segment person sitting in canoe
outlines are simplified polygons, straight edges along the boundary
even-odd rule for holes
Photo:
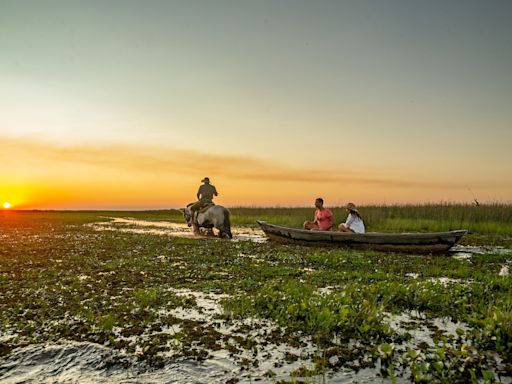
[[[327,231],[331,230],[334,224],[334,218],[332,212],[328,209],[323,207],[324,202],[322,198],[317,198],[315,201],[316,210],[314,214],[314,221],[307,221],[303,223],[303,228],[307,230],[318,230]]]
[[[356,207],[353,203],[348,203],[346,207],[347,213],[348,211],[348,216],[346,222],[339,225],[338,229],[342,232],[361,233],[365,233],[365,228],[363,220]]]

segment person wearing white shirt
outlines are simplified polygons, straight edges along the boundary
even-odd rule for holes
[[[364,223],[361,216],[353,203],[348,203],[346,207],[348,215],[346,222],[339,225],[338,229],[342,232],[365,233],[365,228]]]

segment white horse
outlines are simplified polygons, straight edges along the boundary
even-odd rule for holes
[[[214,205],[203,211],[199,212],[197,215],[197,222],[200,227],[211,229],[216,227],[219,231],[219,237],[225,237],[232,238],[230,219],[230,211],[221,205]],[[193,219],[192,212],[190,209],[190,205],[185,208],[181,209],[180,208],[189,227],[193,226]]]

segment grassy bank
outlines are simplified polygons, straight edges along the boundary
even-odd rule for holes
[[[423,232],[430,231],[445,231],[455,229],[468,229],[471,233],[491,235],[505,235],[512,234],[512,204],[485,204],[477,206],[473,204],[441,204],[364,206],[358,207],[369,231],[384,232],[417,231]],[[48,220],[53,221],[57,219],[62,222],[88,222],[97,221],[99,217],[130,217],[148,220],[168,220],[182,222],[183,218],[181,213],[177,208],[168,210],[140,211],[21,211],[16,213],[21,216],[36,213],[32,219],[41,222]],[[301,227],[303,222],[313,218],[314,208],[290,208],[280,207],[260,208],[230,207],[233,225],[257,226],[256,220],[262,220],[277,224],[285,225],[293,227]],[[343,207],[329,207],[333,212],[337,224],[345,221],[347,214]],[[0,215],[6,218],[13,216],[13,212],[3,211]]]
[[[177,211],[149,212],[4,212],[0,218],[0,356],[6,356],[19,346],[58,340],[90,341],[135,354],[156,366],[181,356],[200,360],[226,349],[241,368],[238,376],[229,379],[265,377],[271,381],[296,381],[298,377],[320,375],[324,378],[344,367],[360,370],[371,366],[383,376],[401,376],[410,382],[495,382],[512,377],[512,277],[498,275],[501,268],[512,263],[511,253],[492,253],[475,255],[468,261],[447,256],[409,255],[246,242],[189,239],[115,231],[95,231],[88,223],[106,220],[105,216],[130,217],[151,220],[182,220]],[[473,235],[465,239],[468,244],[495,242],[510,248],[511,206],[484,206],[361,207],[361,211],[372,230],[444,230],[461,227],[462,219],[472,224]],[[312,209],[265,209],[231,208],[234,225],[254,225],[256,218],[297,227],[312,215]],[[315,347],[305,355],[294,352],[283,356],[281,366],[301,362],[302,368],[292,372],[284,379],[279,376],[279,364],[263,373],[257,370],[264,359],[265,344],[289,344],[300,350],[309,342]],[[180,289],[218,296],[223,310],[209,322],[177,316],[176,307],[190,312],[201,306],[194,295],[179,295]],[[435,325],[435,320],[447,317],[459,323],[453,333]],[[413,335],[420,327],[427,327],[431,343],[414,343]],[[242,322],[247,318],[271,321],[277,327],[262,332],[260,322]],[[398,328],[390,326],[390,318],[408,315]],[[220,331],[227,326],[236,328],[236,336]],[[334,213],[340,218],[342,210],[338,207]]]
[[[360,206],[359,209],[369,231],[397,232],[402,231],[443,231],[455,229],[467,229],[474,233],[493,234],[512,234],[512,204],[492,204],[475,206],[470,204],[426,204],[420,205]],[[263,220],[278,224],[286,225],[294,227],[300,227],[304,221],[312,219],[314,208],[231,208],[234,217],[233,221],[240,225],[253,225],[256,220]],[[345,222],[347,214],[343,207],[333,207],[332,210],[337,223]]]

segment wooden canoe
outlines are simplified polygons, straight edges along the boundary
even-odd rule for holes
[[[468,232],[465,230],[456,230],[445,232],[415,233],[374,233],[370,232],[365,234],[345,233],[334,231],[314,231],[292,228],[268,223],[264,221],[257,221],[260,226],[269,239],[282,242],[287,242],[307,244],[330,245],[334,245],[345,246],[358,249],[369,249],[385,251],[424,253],[444,252],[448,250],[464,236]]]

